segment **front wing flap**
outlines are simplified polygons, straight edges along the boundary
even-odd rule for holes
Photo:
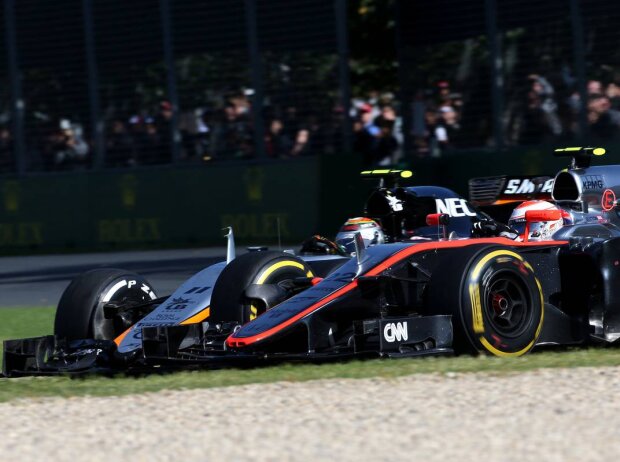
[[[12,377],[34,375],[77,374],[109,369],[114,365],[114,353],[116,346],[112,341],[86,340],[68,341],[60,340],[53,336],[40,337],[3,341],[3,367],[2,372],[5,377]]]

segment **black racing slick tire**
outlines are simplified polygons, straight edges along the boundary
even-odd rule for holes
[[[54,326],[54,332],[57,337],[69,340],[84,339],[112,340],[122,333],[112,320],[104,317],[104,305],[111,303],[141,303],[156,299],[155,293],[148,281],[140,275],[119,269],[96,269],[84,273],[75,278],[63,293],[57,308]]]
[[[227,265],[220,275],[214,287],[211,302],[209,321],[215,321],[238,322],[244,324],[256,318],[266,309],[249,300],[245,295],[245,290],[252,284],[276,284],[285,280],[303,277],[314,277],[312,270],[305,261],[284,252],[272,251],[262,251],[260,252],[250,252],[236,258]]]
[[[435,314],[452,314],[454,333],[454,347],[457,352],[481,352],[497,356],[510,357],[523,355],[533,348],[541,332],[544,320],[544,299],[542,287],[531,266],[522,255],[511,249],[506,248],[473,246],[450,253],[433,272],[428,293],[429,307]]]

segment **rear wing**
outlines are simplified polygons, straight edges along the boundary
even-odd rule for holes
[[[551,194],[553,186],[554,177],[546,175],[538,176],[523,175],[521,176],[504,176],[499,176],[476,178],[470,179],[468,183],[469,189],[469,200],[473,205],[480,206],[500,205],[526,201],[527,200],[551,200]]]
[[[601,147],[567,147],[565,148],[559,148],[554,150],[554,155],[557,157],[571,157],[570,169],[587,168],[591,165],[592,156],[601,156],[606,154],[606,150]]]
[[[537,176],[505,176],[474,178],[469,181],[469,201],[476,206],[490,206],[507,204],[529,200],[550,200],[555,178],[547,175]],[[554,149],[554,156],[571,158],[569,169],[589,168],[592,158],[606,154],[606,150],[601,147],[567,147]]]

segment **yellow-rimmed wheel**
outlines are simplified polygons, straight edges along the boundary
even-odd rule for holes
[[[210,321],[236,321],[244,324],[254,319],[271,307],[257,300],[251,300],[246,295],[246,289],[252,285],[277,284],[289,280],[302,277],[313,277],[312,271],[306,262],[297,257],[283,252],[271,251],[264,252],[251,252],[240,256],[233,260],[222,272],[215,285],[211,302]]]
[[[433,311],[443,311],[447,314],[452,314],[455,333],[455,347],[461,351],[476,351],[506,357],[523,355],[533,348],[541,331],[544,320],[544,300],[542,288],[530,264],[518,253],[510,249],[477,247],[460,250],[450,256],[450,261],[439,265],[433,273],[432,281],[429,288],[429,308]]]

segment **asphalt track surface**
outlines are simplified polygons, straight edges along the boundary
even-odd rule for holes
[[[138,273],[146,277],[159,296],[170,295],[181,282],[202,269],[225,258],[226,251],[224,247],[213,248],[119,252],[83,254],[34,256],[0,257],[0,307],[55,306],[64,290],[75,276],[87,270],[98,268],[119,268]]]

